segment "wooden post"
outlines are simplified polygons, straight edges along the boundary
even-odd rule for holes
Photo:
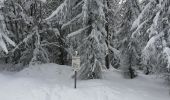
[[[75,51],[76,54],[75,55],[72,59],[72,65],[74,69],[74,87],[76,90],[77,86],[77,71],[79,70],[80,64],[80,57],[78,57],[78,53],[79,52]]]
[[[74,87],[76,90],[77,84],[77,71],[75,71],[75,78]]]

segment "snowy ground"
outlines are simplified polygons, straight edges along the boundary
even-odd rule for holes
[[[112,70],[103,72],[103,79],[99,80],[90,80],[78,81],[78,85],[77,89],[73,89],[73,84],[74,80],[70,78],[73,72],[69,66],[62,66],[54,64],[45,64],[47,65],[34,66],[27,68],[22,71],[17,73],[13,73],[1,72],[0,75],[0,100],[170,100],[170,96],[168,90],[168,89],[165,84],[161,81],[153,77],[149,77],[141,74],[137,78],[132,80],[126,79],[123,78],[118,71],[112,69]]]

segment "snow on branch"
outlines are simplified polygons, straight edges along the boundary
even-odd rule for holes
[[[27,42],[35,33],[31,34],[29,34],[26,38],[22,39],[24,40],[22,41],[17,45],[16,46],[12,51],[12,52],[16,52],[14,51],[19,48],[20,44],[21,46],[22,44]]]
[[[82,1],[78,3],[75,7],[72,8],[73,10],[77,8],[84,3],[84,0],[82,0]]]
[[[154,48],[156,46],[154,45],[157,40],[163,35],[159,34],[154,36],[148,41],[148,42],[144,49],[145,50],[147,50],[149,48]]]
[[[144,54],[146,59],[149,58],[150,55],[155,55],[156,51],[157,53],[156,47],[159,46],[157,42],[162,42],[160,41],[159,41],[164,34],[164,31],[160,32],[162,33],[156,35],[152,37],[151,38],[148,42],[147,44],[144,48],[142,52],[143,52],[143,56]]]
[[[49,20],[63,11],[64,7],[68,6],[67,5],[66,1],[67,3],[67,0],[65,0],[53,13],[47,18],[44,20]]]
[[[165,47],[163,52],[166,54],[168,62],[167,68],[170,69],[170,48],[166,47]]]
[[[13,46],[15,46],[15,43],[6,35],[9,34],[9,32],[6,27],[6,25],[4,21],[4,16],[2,12],[2,9],[1,9],[4,5],[4,0],[1,0],[0,3],[0,10],[1,8],[0,13],[0,46],[7,54],[8,52],[5,41]]]
[[[8,51],[5,43],[3,39],[2,38],[1,36],[0,39],[0,46],[7,54],[8,52]]]
[[[135,36],[139,31],[149,20],[144,20],[146,21],[142,22],[132,34],[131,37],[134,38]]]
[[[146,15],[144,13],[148,10],[151,5],[150,1],[146,6],[145,8],[138,17],[133,23],[131,29],[132,30],[138,27],[139,27],[141,19]]]
[[[45,0],[39,0],[44,3],[47,1]]]
[[[3,39],[5,39],[5,41],[13,46],[15,46],[15,42],[12,41],[7,35],[2,32],[0,34],[0,45],[3,50],[7,53],[8,53],[8,51],[6,45],[6,44]],[[4,32],[9,32],[7,30]]]
[[[109,45],[109,48],[112,52],[120,57],[120,51],[116,49]]]
[[[79,14],[71,20],[66,23],[62,25],[61,29],[63,29],[67,26],[68,26],[74,22],[74,21],[78,21],[76,20],[78,19],[82,16],[82,12],[81,14]]]
[[[2,33],[3,39],[4,37],[6,41],[13,46],[17,45],[15,43],[15,42],[12,41],[7,35],[3,34]]]
[[[68,35],[67,37],[69,38],[70,37],[77,35],[81,33],[85,30],[91,26],[87,26],[87,27],[82,28],[76,31],[69,34]]]

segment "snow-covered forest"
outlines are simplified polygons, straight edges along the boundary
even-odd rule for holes
[[[170,0],[0,0],[0,100],[169,100],[170,96]],[[80,58],[80,68],[77,72],[78,86],[78,90],[74,90],[73,86],[74,78],[74,72],[72,68],[72,57],[76,55],[77,51]]]

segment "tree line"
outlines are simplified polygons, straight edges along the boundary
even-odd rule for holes
[[[63,65],[70,65],[72,56],[78,51],[81,61],[81,69],[78,73],[79,79],[90,79],[101,78],[101,69],[108,69],[111,67],[122,70],[123,75],[128,78],[133,78],[137,76],[136,70],[143,70],[145,74],[156,73],[162,73],[167,79],[170,75],[170,4],[170,0],[143,0],[140,2],[137,0],[46,0],[46,2],[39,0],[5,0],[0,2],[0,48],[1,46],[0,58],[5,63],[10,63],[14,65],[20,64],[22,66],[17,69],[21,70],[23,66],[46,63],[55,63]]]

